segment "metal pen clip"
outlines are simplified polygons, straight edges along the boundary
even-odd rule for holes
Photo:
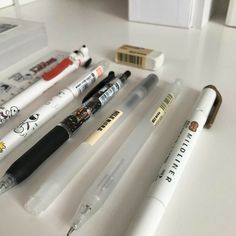
[[[214,122],[220,107],[222,103],[222,97],[220,93],[214,85],[209,85],[203,88],[208,88],[213,89],[216,93],[216,98],[213,104],[212,108],[210,112],[207,120],[204,126],[204,128],[210,129],[212,126]]]
[[[116,78],[114,71],[110,71],[107,77],[105,78],[99,83],[91,90],[89,91],[87,95],[83,98],[82,103],[84,103],[88,100],[103,87],[108,83]]]

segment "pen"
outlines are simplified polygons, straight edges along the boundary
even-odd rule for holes
[[[171,152],[170,152],[161,168],[156,180],[152,184],[146,196],[143,204],[134,220],[131,224],[127,232],[126,236],[144,236],[142,235],[154,236],[156,231],[157,231],[158,225],[175,190],[183,172],[190,155],[204,126],[207,128],[211,127],[221,104],[222,100],[221,96],[217,89],[214,86],[210,85],[203,89],[189,117],[185,123],[179,136]]]
[[[151,74],[146,78],[134,88],[124,100],[121,105],[116,108],[101,124],[95,131],[90,134],[88,138],[82,142],[74,152],[53,172],[33,195],[29,199],[25,205],[25,209],[29,212],[34,215],[38,215],[47,209],[50,205],[60,194],[66,187],[71,180],[80,170],[86,163],[88,161],[94,158],[94,154],[98,152],[103,145],[108,145],[114,141],[114,134],[119,132],[120,133],[125,130],[127,133],[127,127],[125,126],[121,127],[121,124],[125,124],[126,121],[133,110],[141,101],[143,101],[148,94],[155,86],[159,79],[155,74]],[[133,128],[129,126],[128,129],[130,129]]]
[[[130,71],[126,71],[124,74],[118,75],[116,80],[112,83],[108,83],[101,89],[92,96],[88,101],[66,118],[48,133],[41,139],[31,148],[11,165],[6,172],[0,181],[0,195],[16,185],[20,183],[28,177],[55,151],[61,146],[77,131],[80,126],[84,123],[95,113],[102,107],[109,102],[122,87],[130,75]]]
[[[85,103],[95,92],[99,90],[109,82],[110,82],[110,77],[114,77],[114,75],[115,77],[114,72],[111,72],[110,76],[109,76],[101,81],[101,82],[88,92],[88,94],[83,98],[82,103]]]
[[[150,135],[162,122],[170,106],[180,92],[182,87],[180,80],[176,80],[171,86],[166,94],[162,98],[159,103],[158,106],[154,106],[143,118],[136,127],[129,135],[99,176],[97,178],[84,196],[77,211],[76,212],[70,229],[66,235],[69,236],[74,230],[78,230],[84,224],[100,209],[106,200],[111,194],[113,190],[116,186],[124,173],[132,162],[135,156],[141,148]]]
[[[4,104],[0,108],[0,125],[4,123],[9,119],[14,116],[34,100],[38,97],[45,91],[59,81],[65,77],[69,74],[77,69],[82,65],[88,65],[91,61],[89,55],[88,48],[84,45],[79,49],[70,54],[70,56],[64,59],[57,65],[49,71],[42,74],[42,78],[10,100]]]
[[[51,69],[60,63],[66,56],[59,53],[54,53],[51,56],[44,59],[39,62],[25,68],[20,71],[13,74],[9,77],[4,80],[1,81],[0,86],[0,106],[8,101],[17,95],[21,92],[29,87],[41,78],[42,74],[46,71],[50,70]],[[16,86],[13,84],[16,83]]]
[[[32,114],[25,120],[7,134],[4,137],[0,138],[0,142],[6,147],[0,153],[0,160],[7,156],[17,146],[28,138],[38,129],[44,125],[48,121],[53,117],[62,109],[65,107],[72,101],[76,98],[89,86],[93,83],[100,77],[101,77],[104,72],[108,66],[106,61],[101,61],[88,72],[84,76],[73,83],[65,89],[61,90],[58,95],[55,96],[45,104]],[[113,75],[114,78],[114,72]]]

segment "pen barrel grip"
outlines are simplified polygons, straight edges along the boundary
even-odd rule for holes
[[[64,128],[60,126],[57,126],[54,128],[25,153],[17,160],[11,165],[7,171],[8,174],[10,174],[14,176],[17,183],[21,182],[31,175],[50,155],[58,149],[65,141],[69,139],[69,135],[68,133]]]

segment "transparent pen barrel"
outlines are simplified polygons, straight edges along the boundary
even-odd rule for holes
[[[126,102],[120,106],[120,109],[126,112],[127,113],[131,111],[136,105],[144,99],[149,92],[155,85],[159,80],[156,74],[150,74],[137,86],[136,86],[129,96],[126,98]]]
[[[107,142],[107,138],[112,136],[119,126],[124,123],[124,122],[133,110],[148,94],[155,86],[159,79],[158,78],[155,74],[150,74],[138,85],[132,90],[130,94],[121,105],[108,116],[98,129],[88,137],[85,141],[93,145],[94,150],[96,150],[100,147],[106,142]],[[134,127],[130,127],[130,132],[132,131]]]
[[[94,211],[99,208],[103,204],[117,184],[121,176],[127,168],[135,155],[139,149],[143,144],[144,140],[150,135],[151,129],[146,127],[146,122],[142,122],[138,127],[133,130],[133,131],[119,149],[108,164],[100,175],[89,189],[87,193],[84,198],[86,203],[87,204],[92,206]]]
[[[63,190],[70,181],[79,171],[84,165],[100,148],[102,146],[108,142],[108,137],[112,142],[112,137],[114,133],[119,131],[121,131],[117,129],[120,125],[124,123],[130,111],[134,109],[138,103],[142,101],[158,81],[158,77],[152,73],[142,82],[132,90],[130,95],[125,99],[124,103],[107,118],[100,127],[102,127],[106,123],[108,119],[114,118],[114,114],[117,114],[118,110],[122,111],[122,115],[116,118],[115,122],[102,136],[98,136],[99,128],[86,139],[53,173],[49,176],[47,180],[39,189],[30,199],[25,206],[26,209],[33,214],[38,215],[48,207],[57,197]],[[133,128],[129,126],[131,132]]]
[[[46,182],[39,188],[37,192],[33,194],[25,205],[26,210],[34,215],[38,215],[50,206],[50,205],[56,198],[64,189],[65,187],[84,165],[92,154],[94,149],[90,149],[90,145],[86,143],[82,143],[63,163],[63,164],[59,166],[53,174],[49,176]]]
[[[129,166],[140,149],[148,138],[150,134],[154,129],[152,121],[149,117],[152,117],[156,110],[165,108],[165,113],[170,105],[170,94],[172,94],[171,99],[178,96],[182,86],[180,81],[176,81],[169,89],[168,92],[162,98],[158,105],[153,108],[141,121],[137,126],[126,139],[126,140],[118,150],[111,160],[102,172],[89,189],[83,199],[79,209],[76,214],[74,220],[74,224],[81,224],[81,218],[84,221],[96,212],[103,204],[112,192],[118,183],[122,176]]]

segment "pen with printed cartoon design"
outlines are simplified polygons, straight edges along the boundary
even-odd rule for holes
[[[70,54],[70,56],[64,59],[57,65],[49,71],[42,74],[42,79],[39,80],[31,86],[4,104],[0,108],[0,125],[4,123],[12,117],[16,115],[24,108],[43,93],[45,91],[59,81],[65,77],[69,74],[77,69],[82,65],[88,65],[91,61],[89,55],[88,48],[84,45],[79,49]]]
[[[4,158],[15,148],[20,144],[29,138],[35,131],[41,127],[61,110],[65,107],[76,98],[87,88],[92,84],[100,77],[101,77],[108,66],[108,62],[104,61],[101,61],[91,69],[83,76],[66,88],[60,91],[59,94],[54,97],[36,111],[25,120],[22,122],[15,128],[3,137],[0,140],[4,144],[5,148],[0,153],[0,160]]]

